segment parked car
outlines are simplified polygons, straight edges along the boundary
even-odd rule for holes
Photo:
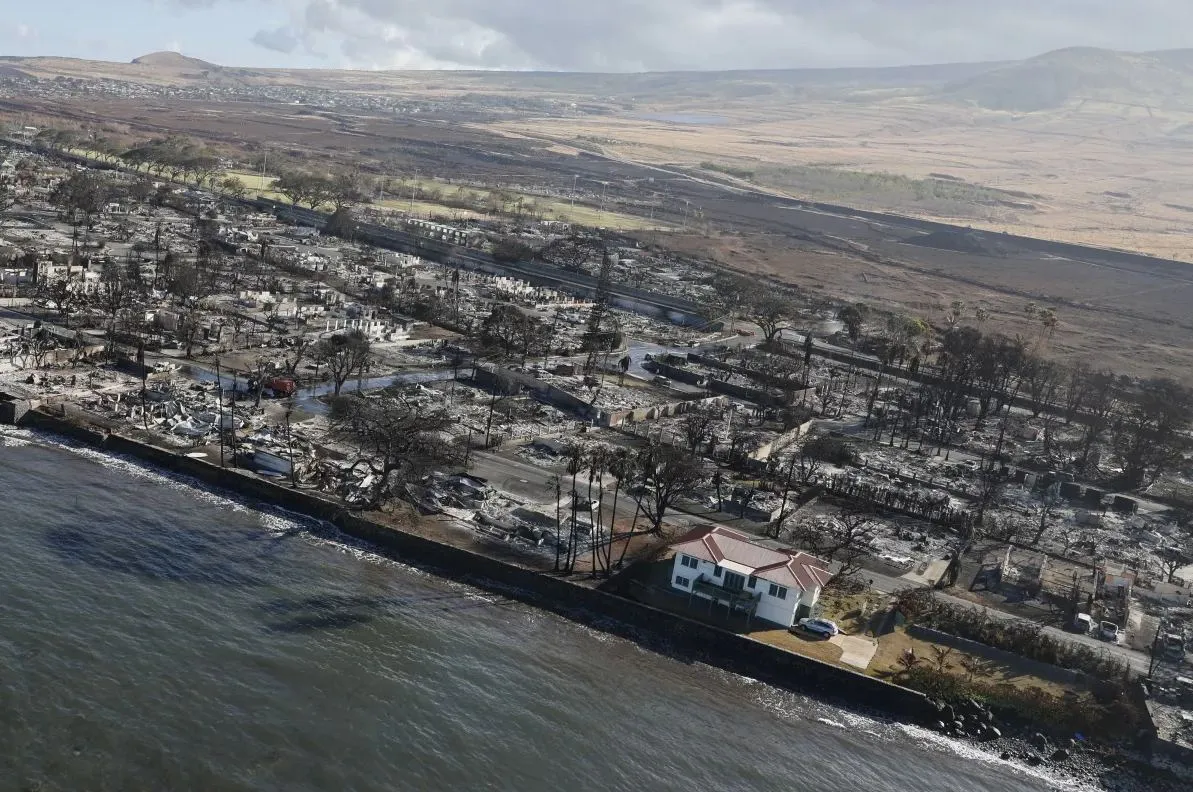
[[[1093,633],[1097,630],[1097,625],[1090,614],[1082,613],[1077,613],[1071,625],[1071,629],[1076,633],[1088,635]]]
[[[1100,627],[1100,637],[1104,640],[1114,643],[1118,642],[1120,634],[1120,627],[1115,623],[1108,621],[1102,621]]]
[[[801,631],[820,637],[827,638],[837,635],[840,631],[838,626],[830,620],[818,618],[804,618],[799,620],[798,627]]]

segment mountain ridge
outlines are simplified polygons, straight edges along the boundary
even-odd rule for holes
[[[964,100],[986,109],[1021,112],[1054,110],[1081,101],[1102,101],[1125,104],[1167,106],[1193,108],[1193,49],[1136,53],[1088,47],[1073,47],[1050,52],[1012,63],[946,86],[941,93],[941,97]]]
[[[389,92],[434,82],[447,91],[525,92],[570,97],[573,101],[717,103],[723,101],[770,103],[820,99],[870,102],[905,96],[921,101],[968,105],[986,110],[1022,113],[1054,111],[1086,101],[1193,111],[1193,48],[1134,53],[1088,47],[1074,47],[1052,51],[1023,60],[901,66],[611,73],[449,70],[401,71],[258,68],[223,66],[176,52],[154,52],[120,63],[50,57],[0,57],[0,62],[28,74],[51,79],[59,75],[82,79],[100,77],[122,81],[186,85],[198,81],[232,82],[244,86],[286,85],[337,90]]]

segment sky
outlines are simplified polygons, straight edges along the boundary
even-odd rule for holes
[[[1135,51],[1193,47],[1193,3],[1188,0],[0,0],[0,55],[56,55],[122,62],[158,50],[176,51],[222,65],[258,67],[392,69],[448,68],[620,71],[877,66],[1015,59],[1069,46],[1093,46]]]

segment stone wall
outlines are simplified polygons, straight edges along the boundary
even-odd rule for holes
[[[933,643],[953,648],[964,653],[1025,670],[1032,675],[1065,685],[1078,685],[1085,676],[1080,672],[1028,659],[1021,656],[980,643],[919,625],[909,625],[906,629],[907,635]]]
[[[849,705],[878,709],[897,718],[924,721],[936,713],[922,694],[853,671],[790,652],[620,596],[376,523],[328,498],[151,446],[121,435],[93,430],[40,410],[27,413],[24,425],[62,435],[107,451],[132,456],[171,471],[191,476],[209,485],[226,489],[331,523],[346,534],[370,542],[381,551],[404,562],[428,568],[441,575],[495,591],[684,660],[702,662],[791,691],[810,694]]]

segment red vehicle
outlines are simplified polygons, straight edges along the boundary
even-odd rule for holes
[[[264,383],[264,387],[273,391],[275,395],[283,397],[293,396],[297,390],[296,384],[293,380],[288,378],[275,377],[267,379]]]

